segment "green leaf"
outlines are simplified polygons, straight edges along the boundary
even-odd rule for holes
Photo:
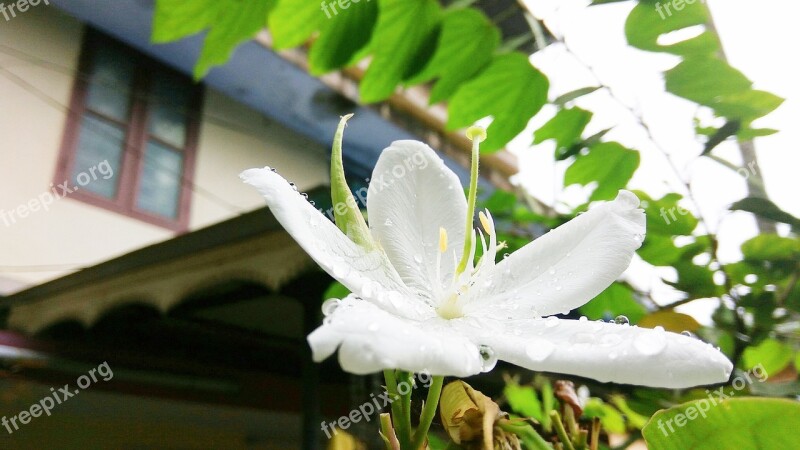
[[[620,283],[614,283],[596,297],[587,303],[580,307],[580,313],[592,320],[596,320],[613,318],[619,315],[624,315],[634,324],[638,322],[646,313],[646,309],[636,301],[631,290],[626,286]]]
[[[643,434],[650,450],[684,450],[688,449],[707,450],[751,449],[770,450],[784,450],[797,447],[797,435],[787,430],[796,430],[800,428],[800,402],[781,399],[749,398],[733,398],[721,402],[709,399],[703,399],[690,402],[665,410],[660,411],[653,416],[643,430]]]
[[[800,240],[793,238],[782,237],[774,234],[763,234],[755,237],[743,243],[741,247],[742,252],[746,260],[757,261],[766,261],[797,260],[800,256]]]
[[[713,108],[720,102],[720,98],[736,94],[741,94],[751,89],[752,82],[739,71],[730,66],[727,62],[715,57],[698,57],[686,59],[675,67],[665,73],[666,87],[667,91],[700,104]]]
[[[769,136],[775,134],[780,131],[776,129],[766,128],[753,128],[747,127],[739,131],[736,136],[741,141],[747,141],[759,137]]]
[[[749,123],[758,118],[766,115],[778,108],[784,101],[784,99],[766,91],[756,90],[750,90],[739,93],[732,94],[722,97],[713,107],[717,115],[741,121],[745,123]]]
[[[658,200],[653,199],[645,193],[640,191],[635,191],[636,195],[640,198],[647,218],[647,229],[648,235],[655,233],[665,235],[690,235],[698,224],[698,220],[687,210],[681,207],[678,203],[682,198],[681,195],[674,193],[667,194]]]
[[[427,61],[436,42],[442,15],[441,8],[436,0],[380,0],[378,20],[370,46],[374,52],[372,61],[360,85],[360,92],[362,101],[369,103],[385,99],[393,93],[400,82],[415,75]]]
[[[566,171],[564,178],[564,185],[578,184],[584,186],[596,181],[597,185],[589,200],[606,200],[613,199],[617,194],[619,190],[625,187],[639,166],[640,156],[638,151],[625,148],[621,144],[614,142],[598,143],[591,147],[587,155],[579,156],[576,160]]]
[[[552,102],[557,105],[563,106],[567,103],[572,101],[578,98],[592,93],[596,91],[602,87],[597,86],[595,87],[586,87],[571,91],[560,96]]]
[[[623,433],[626,431],[625,420],[621,413],[614,407],[603,402],[601,399],[592,397],[588,399],[584,407],[584,412],[583,416],[587,418],[599,418],[603,428],[606,432],[615,433]]]
[[[580,141],[582,133],[592,117],[592,113],[577,107],[562,109],[552,118],[534,133],[533,145],[540,144],[549,139],[554,139],[556,142],[556,159],[563,159],[563,155],[568,152],[570,148]]]
[[[407,84],[419,84],[438,77],[438,81],[431,90],[430,99],[431,104],[447,99],[456,91],[460,84],[474,76],[491,61],[492,54],[500,43],[501,37],[499,29],[479,10],[473,8],[450,10],[444,16],[436,50],[432,58],[420,73],[409,80]],[[463,37],[470,36],[469,40]]]
[[[532,386],[521,386],[515,381],[509,381],[505,387],[503,393],[512,409],[517,413],[525,417],[529,417],[541,422],[543,415],[542,406],[536,393]]]
[[[646,238],[642,246],[637,252],[642,259],[655,266],[668,266],[676,262],[681,258],[683,251],[675,245],[671,236],[651,232],[647,234]]]
[[[655,52],[666,52],[681,55],[709,55],[719,50],[719,44],[717,36],[707,29],[697,36],[673,44],[663,45],[658,43],[659,37],[668,33],[699,25],[705,25],[710,21],[705,6],[699,1],[690,3],[681,1],[682,8],[678,11],[674,9],[677,3],[668,1],[652,3],[645,0],[637,4],[630,13],[625,24],[625,32],[629,44],[640,49]]]
[[[322,27],[326,20],[333,20],[337,17],[326,18],[326,14],[321,9],[320,4],[306,0],[279,0],[268,20],[269,28],[273,38],[273,45],[275,49],[284,49],[293,47],[303,44],[313,33]]]
[[[151,39],[154,43],[165,43],[174,41],[200,32],[211,26],[216,20],[223,7],[227,6],[225,1],[213,0],[199,0],[195,1],[175,0],[157,0],[153,20],[153,27]]]
[[[677,272],[678,276],[678,282],[673,282],[665,281],[665,283],[672,286],[681,291],[688,293],[695,298],[713,297],[720,294],[720,287],[715,284],[713,277],[713,271],[704,266],[699,266],[694,264],[689,261],[681,261],[673,265]]]
[[[369,43],[375,30],[378,13],[378,1],[371,2],[351,3],[348,9],[339,9],[337,14],[323,24],[319,38],[312,44],[309,54],[309,72],[313,75],[320,75],[356,62],[368,48]]]
[[[487,152],[498,150],[525,129],[530,118],[534,116],[547,101],[549,82],[547,78],[530,64],[526,55],[517,52],[496,56],[486,68],[475,77],[461,85],[451,99],[448,108],[449,117],[447,127],[452,130],[468,126],[483,118],[491,115],[494,119],[487,129],[488,139],[482,143],[482,150]]]
[[[748,197],[733,204],[730,208],[732,210],[738,210],[750,212],[760,217],[778,222],[789,224],[795,231],[800,230],[800,219],[797,218],[782,210],[774,203],[769,200],[755,197]]]
[[[745,349],[742,356],[742,362],[745,369],[748,370],[758,366],[769,375],[774,375],[780,372],[793,362],[794,354],[792,347],[774,339],[766,339],[756,346],[751,346]]]

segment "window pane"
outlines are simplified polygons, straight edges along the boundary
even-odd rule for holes
[[[124,144],[125,134],[123,129],[100,119],[88,115],[83,117],[80,132],[74,166],[71,176],[71,185],[111,199],[115,198],[117,194],[119,173]]]
[[[178,212],[183,164],[182,153],[154,142],[150,141],[146,149],[144,165],[141,176],[138,195],[136,200],[138,209],[169,218],[176,218]]]
[[[192,87],[189,82],[179,78],[164,75],[154,79],[150,97],[150,112],[148,129],[149,133],[156,136],[166,142],[180,148],[185,147],[186,127]]]
[[[88,94],[86,104],[89,109],[123,122],[128,122],[134,66],[125,53],[114,50],[114,47],[98,47],[93,56],[92,71],[89,80]]]

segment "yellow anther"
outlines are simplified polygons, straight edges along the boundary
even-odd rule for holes
[[[442,253],[446,252],[447,248],[448,241],[447,232],[443,227],[440,227],[439,234],[439,249],[441,253]]]
[[[484,128],[479,126],[470,126],[466,132],[466,136],[471,140],[477,142],[483,142],[487,138],[487,134]]]
[[[487,216],[483,211],[479,211],[479,218],[482,225],[484,229],[487,233],[491,235],[493,231],[492,225]]]

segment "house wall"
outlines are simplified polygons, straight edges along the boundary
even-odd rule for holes
[[[173,231],[94,206],[66,196],[23,217],[9,217],[9,213],[51,191],[80,53],[84,26],[77,20],[43,4],[7,21],[0,15],[0,107],[0,296],[41,282],[175,236]],[[238,181],[238,173],[245,168],[268,165],[277,167],[302,190],[328,183],[325,149],[221,94],[208,90],[205,95],[196,161],[189,230],[200,228],[262,206],[262,200],[255,191]]]

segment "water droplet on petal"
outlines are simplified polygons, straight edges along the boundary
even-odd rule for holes
[[[610,334],[605,334],[600,337],[599,341],[600,345],[605,346],[613,346],[618,344],[624,340],[620,335],[612,333]]]
[[[662,327],[657,327],[653,330],[644,330],[634,339],[634,346],[642,355],[657,355],[663,351],[667,344],[666,333]]]
[[[372,323],[366,328],[371,332],[377,332],[380,327],[378,323]]]
[[[504,253],[503,257],[504,259],[509,257],[511,255],[508,253]]]
[[[589,319],[585,316],[582,316],[579,318],[579,322],[587,322],[588,320]]]
[[[692,332],[688,331],[682,331],[680,334],[684,336],[689,337],[695,338],[696,337]]]
[[[309,202],[311,205],[312,206],[316,206],[316,202],[313,200],[309,200]]]
[[[344,264],[335,264],[333,267],[333,272],[334,277],[339,278],[345,277],[350,271],[350,267]]]
[[[271,171],[275,173],[277,173],[277,169],[275,168],[270,168]]]
[[[479,348],[481,359],[482,357],[482,371],[485,372],[491,371],[495,366],[498,360],[494,350],[490,347],[486,345],[481,345]]]
[[[638,234],[638,233],[634,235],[634,240],[637,242],[642,242],[644,238],[645,237],[641,234]]]
[[[307,200],[309,199],[309,195],[306,193],[302,193],[301,195]]]
[[[332,298],[325,300],[322,304],[321,309],[324,316],[328,317],[340,306],[341,302],[339,299]]]
[[[532,339],[526,347],[526,354],[533,362],[541,362],[543,361],[554,352],[555,348],[554,344],[548,340],[542,339]]]
[[[385,226],[390,227],[394,225],[394,224],[391,220],[387,218],[384,223]]]
[[[414,255],[413,259],[417,264],[421,264],[423,261],[421,256],[419,255]]]
[[[297,191],[298,190],[296,185],[295,184],[290,182],[289,184],[291,188],[295,191]]]
[[[629,325],[630,323],[629,319],[625,316],[623,315],[619,315],[614,319],[614,323],[620,325]]]
[[[545,325],[547,328],[551,328],[555,327],[559,325],[559,319],[554,316],[550,316],[545,319]]]
[[[608,355],[609,359],[614,360],[618,357],[618,354],[615,352],[610,352]]]
[[[554,275],[556,272],[554,268],[550,268],[548,272],[550,275]]]

